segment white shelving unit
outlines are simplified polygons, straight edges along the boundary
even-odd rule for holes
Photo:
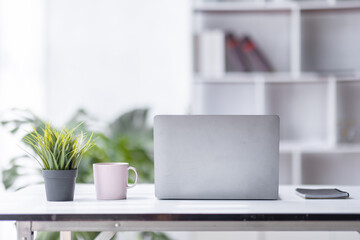
[[[235,1],[228,2],[216,1],[196,1],[193,8],[194,35],[210,30],[232,32],[238,35],[246,34],[252,37],[276,69],[274,73],[262,73],[226,72],[220,77],[204,77],[194,68],[193,93],[193,103],[192,110],[194,114],[278,114],[281,120],[281,133],[280,182],[286,184],[360,184],[360,178],[357,173],[360,165],[360,108],[357,103],[360,102],[360,17],[360,1],[318,1],[300,2],[255,0],[251,2]],[[198,50],[194,46],[194,54]]]

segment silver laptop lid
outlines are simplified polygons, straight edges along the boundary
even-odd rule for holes
[[[278,199],[279,168],[279,117],[267,115],[245,116],[236,115],[232,116],[224,115],[157,115],[154,120],[154,150],[155,172],[155,189],[156,197],[162,199]]]

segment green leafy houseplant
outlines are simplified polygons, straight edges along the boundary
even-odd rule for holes
[[[93,183],[93,171],[92,164],[103,162],[127,162],[136,168],[139,174],[139,182],[144,183],[153,183],[154,179],[153,170],[154,165],[153,158],[153,129],[148,123],[148,109],[142,108],[129,111],[122,114],[111,122],[103,122],[90,115],[85,111],[81,109],[76,112],[65,125],[67,127],[71,129],[78,126],[74,133],[84,132],[88,135],[92,135],[90,129],[96,129],[93,134],[93,138],[96,145],[84,153],[82,161],[78,168],[78,176],[76,180],[77,183]],[[35,177],[41,174],[38,168],[31,169],[23,164],[29,156],[27,155],[21,155],[11,159],[8,167],[2,170],[2,180],[6,189],[19,189],[31,184],[39,183]],[[11,113],[12,118],[4,119],[1,123],[11,134],[15,135],[19,134],[19,129],[24,129],[26,126],[33,125],[39,134],[43,135],[44,121],[30,111],[14,109]],[[166,240],[171,239],[163,233],[143,232],[139,234],[139,239],[160,240]],[[59,233],[45,232],[37,233],[37,240],[55,240],[60,239]],[[82,232],[84,233],[74,232],[73,239],[94,239],[98,233]],[[32,146],[24,140],[29,133],[21,140],[26,146]],[[29,175],[32,176],[33,182],[29,181]],[[82,121],[84,123],[79,125]]]
[[[75,136],[74,132],[78,127],[78,126],[70,130],[64,128],[61,130],[57,130],[48,124],[44,124],[44,128],[41,128],[41,134],[34,128],[33,132],[24,137],[24,142],[31,146],[35,154],[27,153],[39,162],[41,166],[43,175],[45,182],[46,195],[48,201],[72,201],[74,197],[75,184],[75,180],[77,176],[78,167],[85,152],[93,147],[94,143],[92,140],[92,134],[86,142],[86,136],[83,132]]]
[[[75,135],[74,132],[77,127],[76,127],[71,130],[64,128],[60,131],[47,124],[46,123],[41,135],[34,127],[34,131],[24,137],[24,142],[31,146],[35,153],[41,160],[37,159],[33,154],[27,153],[38,161],[43,170],[68,170],[77,169],[84,154],[95,145],[92,139],[92,135],[85,143],[86,134],[82,133]]]

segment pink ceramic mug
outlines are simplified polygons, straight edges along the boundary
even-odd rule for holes
[[[94,180],[96,192],[97,199],[102,200],[109,200],[126,199],[127,193],[127,189],[135,186],[138,179],[138,175],[136,169],[132,167],[127,163],[97,163],[93,164],[94,176]],[[133,170],[135,174],[135,180],[134,184],[128,185],[128,171]]]

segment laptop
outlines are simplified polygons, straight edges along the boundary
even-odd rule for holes
[[[272,115],[256,115],[252,116],[238,115],[157,115],[154,119],[154,153],[155,175],[155,196],[160,199],[278,199],[279,174],[279,117]]]

